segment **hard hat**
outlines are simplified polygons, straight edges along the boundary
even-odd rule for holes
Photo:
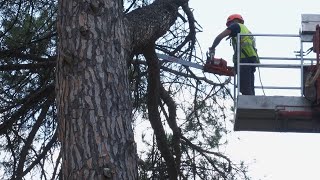
[[[227,18],[226,26],[227,24],[227,27],[229,22],[234,20],[235,19],[239,19],[243,25],[244,21],[244,20],[240,14],[233,14],[231,15]]]

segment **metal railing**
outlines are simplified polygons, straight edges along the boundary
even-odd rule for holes
[[[304,89],[303,80],[303,73],[304,61],[307,60],[311,62],[311,63],[316,59],[310,58],[304,58],[303,43],[303,42],[300,35],[290,34],[240,34],[240,32],[237,36],[237,74],[234,79],[234,94],[235,106],[236,108],[237,99],[240,92],[240,79],[241,75],[240,66],[254,66],[264,68],[291,68],[300,69],[300,74],[301,80],[300,85],[299,87],[277,86],[255,86],[255,88],[272,89],[286,89],[290,90],[295,89],[300,91],[301,96],[303,96],[303,87]],[[240,38],[243,36],[257,36],[278,37],[288,37],[299,38],[300,40],[300,47],[299,58],[277,57],[259,57],[260,60],[260,64],[254,63],[241,63],[240,60],[241,47],[240,46]],[[263,60],[300,60],[300,64],[263,64]]]

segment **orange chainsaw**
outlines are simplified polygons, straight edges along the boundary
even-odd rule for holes
[[[157,53],[158,58],[162,59],[162,60],[176,63],[184,65],[190,67],[203,70],[205,72],[207,72],[219,75],[230,76],[234,76],[234,72],[233,67],[231,67],[227,66],[227,61],[223,59],[214,58],[214,56],[209,56],[207,53],[207,57],[206,64],[203,66],[199,65],[199,64],[188,61],[168,55],[162,54]]]
[[[221,58],[215,58],[214,55],[209,55],[207,52],[207,57],[206,64],[205,64],[203,69],[206,73],[207,72],[220,75],[230,76],[234,76],[234,71],[233,67],[227,66],[227,61]]]

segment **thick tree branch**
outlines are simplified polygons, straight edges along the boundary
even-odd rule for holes
[[[160,90],[159,91],[160,85],[160,68],[159,61],[156,55],[154,48],[154,44],[150,44],[148,50],[143,53],[147,61],[148,67],[148,87],[147,96],[148,114],[150,122],[156,136],[157,144],[160,151],[166,163],[169,177],[172,180],[177,180],[178,174],[176,164],[173,156],[168,145],[165,131],[161,122],[160,114],[158,108],[160,104],[159,100]]]
[[[153,43],[159,38],[167,32],[174,23],[178,15],[178,8],[184,4],[188,2],[188,0],[156,0],[151,4],[142,8],[139,8],[131,12],[126,15],[127,23],[130,30],[132,45],[132,54],[138,54],[142,53],[145,48],[147,44]]]
[[[177,124],[176,119],[177,114],[176,113],[176,105],[174,101],[167,91],[164,89],[163,85],[160,85],[160,94],[161,98],[165,103],[168,107],[169,117],[168,115],[167,121],[169,125],[169,126],[172,130],[173,134],[172,140],[174,152],[176,157],[175,156],[177,170],[179,173],[179,169],[181,161],[181,151],[180,147],[181,139],[180,141],[181,131]]]

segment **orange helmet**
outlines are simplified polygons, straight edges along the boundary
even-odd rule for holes
[[[227,18],[226,26],[227,24],[227,27],[231,20],[232,21],[235,19],[239,19],[243,25],[244,21],[241,15],[239,14],[233,14],[231,15]]]

